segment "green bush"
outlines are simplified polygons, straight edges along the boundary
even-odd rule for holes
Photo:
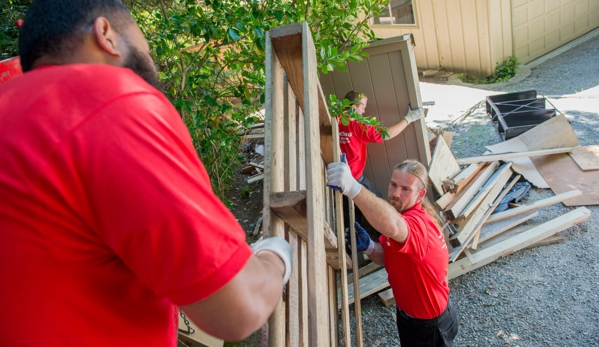
[[[14,23],[19,19],[23,19],[24,18],[28,3],[24,1],[15,1],[11,0],[0,6],[0,61],[18,55],[18,30]]]
[[[505,82],[516,75],[518,68],[519,62],[517,58],[511,55],[506,61],[501,64],[497,64],[494,74],[483,79],[479,79],[469,76],[465,72],[457,76],[462,82],[474,84],[489,84],[501,82]]]

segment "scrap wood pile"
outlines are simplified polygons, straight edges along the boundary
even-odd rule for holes
[[[534,224],[529,220],[539,215],[538,209],[562,202],[567,206],[599,205],[599,149],[595,146],[581,147],[566,118],[562,115],[541,124],[514,139],[489,147],[490,154],[477,157],[455,159],[447,143],[448,133],[439,133],[434,140],[434,147],[429,169],[429,179],[434,190],[440,197],[433,203],[446,223],[443,227],[449,251],[449,267],[448,280],[454,278],[490,263],[501,257],[522,249],[564,241],[559,232],[582,222],[590,218],[590,210],[585,207],[579,207],[556,218]],[[530,181],[535,187],[552,188],[555,196],[493,213],[498,206],[518,181]],[[360,269],[360,275],[368,271],[360,281],[360,298],[379,292],[389,286],[386,271],[370,264],[369,268]],[[396,302],[390,289],[378,294],[387,306]],[[559,162],[562,171],[556,170],[553,161]],[[350,300],[354,299],[350,287]],[[581,158],[580,153],[585,153],[585,159]]]

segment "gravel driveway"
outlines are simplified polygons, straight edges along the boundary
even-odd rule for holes
[[[460,330],[454,346],[599,346],[599,210],[598,206],[589,206],[592,213],[590,220],[562,232],[566,242],[520,251],[450,281],[451,297],[459,313]],[[436,105],[431,110],[426,122],[455,132],[452,150],[456,158],[480,155],[485,152],[484,146],[501,142],[497,131],[482,107],[471,109],[470,115],[461,121],[457,121],[464,112],[482,100],[485,95],[501,91],[510,92],[533,89],[550,97],[550,101],[569,118],[581,145],[599,144],[599,35],[533,68],[529,76],[521,82],[482,90],[461,87],[421,84],[423,100],[436,100]],[[365,346],[400,346],[394,319],[395,307],[386,308],[374,294],[362,300],[363,329]],[[546,222],[567,212],[572,209],[559,204],[539,210],[539,215],[530,222]],[[525,203],[553,196],[550,189],[533,189]],[[447,94],[458,93],[462,104],[456,109],[456,98]],[[443,98],[449,98],[446,105]]]

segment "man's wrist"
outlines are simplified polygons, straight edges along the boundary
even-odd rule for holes
[[[369,238],[369,243],[368,248],[363,252],[368,255],[372,254],[375,248],[375,243],[370,239]]]
[[[348,198],[353,199],[359,194],[363,186],[354,179],[352,182],[351,186],[350,184],[349,186],[344,193]]]

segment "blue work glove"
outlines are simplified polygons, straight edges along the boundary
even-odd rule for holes
[[[346,162],[345,155],[343,152],[341,162],[330,163],[327,168],[327,185],[334,189],[341,191],[345,195],[351,199],[353,199],[361,190],[361,186],[353,177],[350,169]]]
[[[374,242],[370,238],[366,230],[357,222],[355,222],[356,238],[356,250],[359,252],[363,252],[367,254],[371,254],[374,249]],[[350,230],[349,227],[346,231],[346,249],[349,255],[351,253],[351,239]]]

